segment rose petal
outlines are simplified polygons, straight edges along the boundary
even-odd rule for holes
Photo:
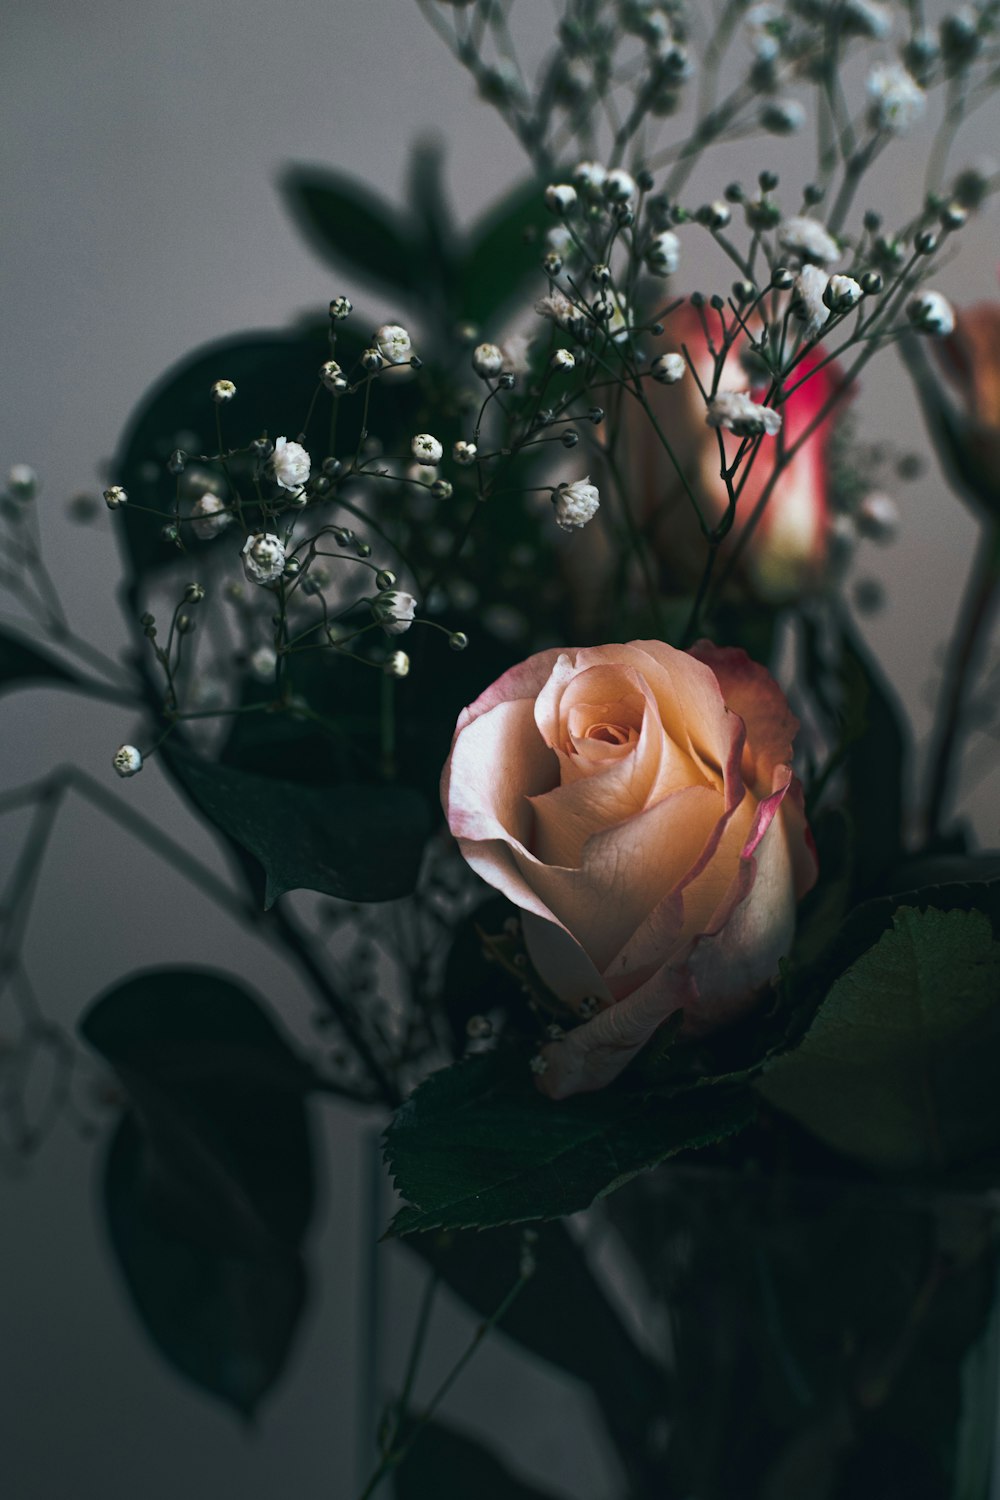
[[[739,648],[719,648],[703,638],[691,646],[691,654],[710,668],[716,677],[727,706],[743,720],[747,734],[742,763],[743,778],[759,798],[764,798],[774,790],[774,773],[777,768],[791,764],[794,740],[800,726],[781,689],[768,672]]]

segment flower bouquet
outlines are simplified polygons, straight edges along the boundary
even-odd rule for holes
[[[210,1394],[250,1414],[282,1373],[307,1301],[303,1242],[322,1172],[308,1120],[331,1097],[377,1116],[399,1208],[385,1232],[427,1267],[428,1285],[400,1386],[388,1392],[364,1495],[567,1494],[556,1471],[538,1488],[448,1420],[447,1394],[487,1332],[511,1340],[589,1387],[616,1459],[623,1498],[987,1500],[997,1407],[997,1190],[1000,1165],[1000,865],[954,813],[970,739],[989,749],[997,671],[986,656],[1000,578],[1000,302],[956,310],[940,290],[970,217],[989,212],[996,171],[959,160],[963,120],[996,100],[1000,42],[993,0],[924,21],[920,8],[860,0],[723,1],[713,18],[680,0],[564,0],[550,51],[528,69],[511,3],[420,0],[429,22],[524,146],[531,175],[471,226],[454,223],[438,149],[414,150],[408,203],[390,203],[339,170],[291,167],[282,187],[293,216],[339,272],[380,289],[364,310],[339,291],[325,313],[278,334],[249,333],[198,350],[154,386],[129,421],[103,497],[122,548],[127,658],[108,659],[70,629],[41,557],[32,471],[12,469],[2,510],[20,618],[0,635],[4,687],[41,680],[135,705],[136,731],[109,759],[122,779],[156,764],[229,856],[225,880],[81,767],[6,792],[2,810],[35,809],[5,909],[4,977],[24,1001],[24,1025],[1,1075],[18,1151],[45,1133],[20,1102],[42,1052],[54,1063],[51,1115],[66,1105],[77,1051],[113,1075],[102,1186],[111,1242],[130,1298],[163,1357]],[[89,1004],[72,1039],[37,1011],[17,945],[55,811],[71,789],[122,821],[305,979],[319,1008],[314,1037],[294,1037],[242,977],[178,965],[134,974]],[[879,601],[879,582],[854,573],[860,547],[892,542],[920,438],[939,463],[943,504],[969,505],[981,531],[918,771],[907,711],[868,649],[859,619]],[[437,1286],[447,1286],[482,1319],[474,1341],[436,1390],[417,1379]],[[913,443],[868,443],[858,422],[870,364],[909,382]],[[920,166],[922,190],[890,221],[865,194],[882,154]],[[759,165],[733,180],[733,152]]]

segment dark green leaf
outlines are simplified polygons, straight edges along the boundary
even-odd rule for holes
[[[77,679],[55,659],[32,643],[25,641],[5,628],[0,633],[0,693],[13,686],[34,682],[42,685],[64,683],[76,685]]]
[[[473,1497],[477,1500],[556,1500],[551,1491],[544,1491],[514,1476],[494,1454],[476,1440],[443,1424],[431,1423],[423,1428],[410,1453],[397,1471],[395,1479],[396,1500],[428,1500],[432,1497]]]
[[[481,1228],[529,1220],[555,1218],[581,1210],[631,1177],[678,1152],[718,1140],[745,1125],[754,1113],[748,1094],[740,1090],[707,1089],[669,1096],[618,1088],[554,1103],[538,1094],[522,1061],[512,1073],[496,1051],[434,1073],[401,1107],[386,1135],[386,1155],[399,1190],[412,1206],[401,1211],[391,1227],[396,1234],[438,1228]]]
[[[81,1033],[118,1073],[132,1108],[116,1130],[105,1168],[104,1199],[112,1243],[137,1313],[160,1353],[189,1379],[249,1416],[283,1369],[304,1302],[306,1281],[300,1250],[315,1198],[312,1147],[304,1103],[314,1077],[252,998],[227,978],[187,968],[147,972],[124,982],[96,1001],[82,1020]]]
[[[850,738],[850,751],[846,762],[849,808],[854,826],[855,879],[860,891],[868,890],[900,856],[903,834],[903,802],[907,764],[907,742],[901,710],[890,687],[859,638],[846,628],[841,638],[841,672],[848,703],[848,712],[861,720]]]
[[[934,1170],[969,1161],[1000,1142],[1000,1098],[995,1087],[1000,1061],[1000,946],[993,939],[989,920],[982,913],[901,907],[894,913],[893,928],[836,981],[799,1047],[775,1061],[756,1084],[763,1096],[835,1149],[877,1167],[904,1170]]]
[[[532,180],[515,188],[471,229],[469,247],[462,264],[458,294],[459,315],[495,334],[495,321],[506,302],[517,293],[523,280],[538,269],[543,252],[542,233],[547,216],[542,195],[536,181]]]
[[[423,285],[424,262],[416,246],[413,225],[389,201],[382,199],[354,176],[323,167],[296,166],[287,168],[280,177],[280,190],[296,223],[318,256],[385,290],[419,295]]]
[[[201,759],[175,748],[168,755],[173,771],[206,817],[256,858],[266,871],[265,909],[290,889],[307,889],[354,901],[383,901],[405,896],[414,888],[430,820],[426,801],[412,789],[394,786],[345,785],[323,788],[276,780]]]
[[[194,352],[173,366],[153,384],[129,419],[114,465],[114,480],[126,488],[131,502],[116,513],[112,523],[121,536],[135,575],[182,561],[176,546],[161,539],[161,529],[176,505],[178,482],[165,466],[171,451],[179,445],[191,453],[211,454],[217,451],[216,409],[208,393],[218,378],[232,379],[238,389],[237,402],[223,416],[224,440],[233,447],[245,446],[262,433],[296,435],[302,430],[318,383],[317,371],[329,354],[325,328],[277,333],[259,332],[221,340]],[[307,438],[327,429],[329,407],[325,396],[315,404]],[[225,537],[206,546],[210,548],[229,546]],[[182,515],[198,495],[183,500]],[[160,513],[152,515],[136,508],[139,504]],[[218,476],[218,466],[201,466],[207,468]],[[192,475],[182,476],[182,490]]]

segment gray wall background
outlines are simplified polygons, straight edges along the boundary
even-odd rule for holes
[[[285,219],[272,185],[276,169],[293,158],[353,168],[389,195],[398,188],[413,134],[434,129],[445,139],[459,213],[471,217],[522,169],[520,153],[408,0],[354,2],[178,0],[168,7],[114,0],[8,0],[0,76],[3,158],[0,467],[27,461],[42,474],[41,522],[51,567],[77,627],[113,655],[123,640],[115,597],[118,570],[110,516],[85,529],[67,520],[63,503],[74,492],[99,489],[94,464],[112,451],[125,417],[152,379],[196,344],[240,328],[276,326],[351,286],[333,282]],[[64,1494],[148,1500],[351,1496],[365,1463],[354,1374],[367,1338],[356,1295],[371,1267],[371,1226],[362,1213],[372,1120],[332,1106],[322,1120],[331,1174],[312,1247],[319,1294],[289,1374],[254,1434],[184,1388],[148,1353],[112,1272],[93,1207],[95,1152],[64,1127],[20,1177],[2,1183],[4,1227],[0,1242],[0,1439],[10,1500],[51,1500]],[[134,966],[182,961],[232,967],[248,976],[294,1029],[308,1036],[309,1004],[293,975],[94,810],[72,802],[63,813],[39,890],[25,956],[51,1015],[70,1026],[90,997]],[[929,724],[924,697],[971,552],[974,527],[934,472],[907,492],[902,539],[871,562],[887,574],[891,606],[864,626],[923,734]],[[614,1492],[614,1468],[592,1435],[584,1397],[496,1341],[474,1363],[448,1407],[454,1417],[507,1438],[511,1462],[581,1500],[607,1500]],[[71,759],[111,784],[110,751],[133,731],[127,713],[34,690],[2,700],[2,787],[16,784]],[[869,372],[860,401],[867,430],[916,444],[920,428],[907,382],[888,353]],[[971,224],[940,286],[958,301],[994,296],[998,221],[993,210]],[[221,869],[211,838],[183,811],[152,765],[138,780],[113,789]],[[906,145],[887,159],[865,199],[899,211],[920,194],[919,151]],[[386,1345],[403,1350],[418,1279],[404,1259],[379,1251],[378,1262],[391,1289]],[[717,160],[710,187],[796,155],[760,146]],[[970,792],[964,805],[987,843],[1000,838],[995,775]],[[430,1366],[441,1374],[469,1332],[463,1313],[446,1307]],[[996,141],[997,110],[982,110],[960,156],[974,156]],[[552,10],[536,2],[515,8],[530,33],[547,37]],[[23,822],[0,824],[4,868],[12,861]]]

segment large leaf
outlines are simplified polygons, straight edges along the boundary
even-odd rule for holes
[[[174,749],[168,758],[175,774],[206,817],[258,860],[266,872],[265,908],[269,908],[284,892],[303,888],[358,902],[391,900],[409,894],[414,888],[430,820],[427,804],[417,791],[400,786],[340,785],[321,789],[249,773]]]
[[[870,889],[898,858],[902,849],[904,788],[907,769],[907,739],[902,713],[893,693],[859,637],[845,627],[841,639],[841,673],[850,716],[858,721],[856,731],[852,731],[846,770],[850,814],[854,825],[853,842],[856,884],[861,892]]]
[[[287,332],[258,332],[219,340],[185,357],[153,384],[129,419],[114,465],[113,479],[125,487],[132,502],[114,514],[113,525],[123,540],[134,574],[180,561],[177,547],[162,539],[163,513],[171,513],[176,502],[177,480],[165,467],[169,455],[178,445],[191,453],[211,454],[217,451],[216,408],[208,395],[212,384],[221,377],[234,381],[238,396],[222,418],[226,446],[242,447],[261,434],[297,436],[303,429],[318,382],[318,368],[330,356],[325,327]],[[307,439],[315,446],[329,421],[326,395],[315,403]],[[148,515],[139,505],[161,514]],[[225,540],[210,545],[227,546]]]
[[[431,1497],[474,1496],[476,1500],[556,1500],[551,1491],[544,1491],[514,1476],[500,1459],[474,1439],[442,1423],[431,1422],[423,1428],[412,1449],[397,1471],[394,1480],[396,1500],[427,1500]]]
[[[893,927],[836,981],[798,1048],[773,1062],[756,1085],[768,1101],[789,1114],[834,1149],[881,1169],[932,1171],[967,1162],[1000,1144],[1000,1096],[995,1085],[1000,1065],[1000,946],[993,938],[989,919],[983,913],[900,907],[893,916]]]
[[[247,992],[223,977],[186,968],[147,972],[127,980],[96,1001],[81,1022],[81,1033],[118,1073],[132,1107],[117,1129],[106,1161],[103,1195],[111,1242],[138,1315],[160,1353],[188,1379],[249,1416],[283,1370],[305,1300],[306,1280],[300,1249],[311,1216],[314,1194],[313,1155],[304,1101],[314,1076]]]
[[[0,693],[14,686],[33,682],[43,685],[64,684],[77,685],[77,678],[45,651],[5,628],[0,631]]]
[[[495,337],[499,329],[490,325],[490,320],[498,316],[507,301],[518,292],[522,282],[533,272],[541,278],[540,264],[544,250],[541,233],[547,217],[542,194],[536,181],[531,180],[513,189],[470,230],[468,249],[463,259],[457,296],[459,316],[484,326],[484,331]]]
[[[581,1210],[634,1175],[683,1150],[719,1140],[744,1126],[754,1113],[749,1094],[737,1089],[703,1089],[667,1096],[648,1091],[619,1088],[555,1103],[540,1096],[522,1062],[513,1073],[496,1051],[436,1072],[402,1105],[386,1135],[386,1155],[399,1190],[411,1205],[398,1213],[392,1227],[396,1234],[438,1228],[476,1228],[558,1217]]]
[[[424,260],[415,241],[414,226],[393,204],[377,195],[356,177],[321,166],[296,166],[285,169],[280,178],[281,192],[299,228],[319,255],[384,290],[419,295],[423,282]]]

